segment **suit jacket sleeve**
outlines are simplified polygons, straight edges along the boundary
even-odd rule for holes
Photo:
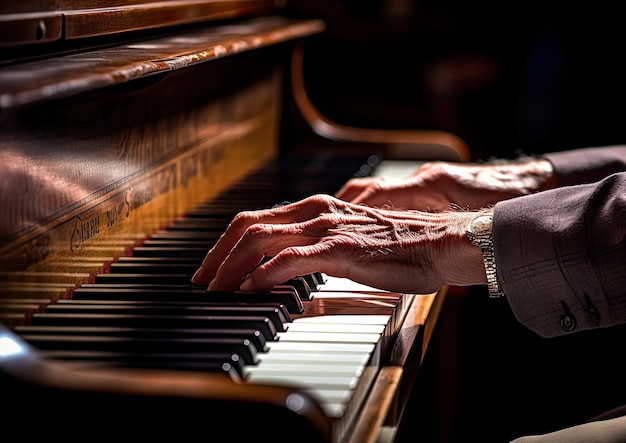
[[[494,244],[499,279],[516,318],[541,336],[550,337],[593,328],[608,327],[626,322],[626,171],[626,160],[626,147],[595,148],[545,155],[553,164],[560,185],[567,185],[551,190],[500,202],[494,207]]]

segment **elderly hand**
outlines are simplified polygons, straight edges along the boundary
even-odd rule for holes
[[[296,276],[316,272],[322,272],[335,277],[344,277],[369,286],[397,292],[429,293],[439,289],[443,284],[458,285],[485,284],[486,278],[481,252],[467,241],[465,234],[466,226],[475,214],[470,212],[448,211],[437,213],[380,209],[349,203],[327,195],[316,195],[294,203],[272,209],[242,212],[237,215],[215,245],[207,254],[201,266],[192,278],[194,284],[209,284],[208,290],[267,290]]]
[[[465,209],[478,209],[490,206],[502,200],[554,187],[555,181],[552,164],[546,160],[529,160],[531,161],[476,164],[461,164],[441,162],[430,162],[422,164],[415,172],[401,179],[395,180],[373,177],[351,179],[335,194],[337,198],[374,207],[388,207],[436,211],[449,209],[453,205]]]

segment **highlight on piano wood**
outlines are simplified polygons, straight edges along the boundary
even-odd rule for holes
[[[299,432],[299,442],[364,442],[393,436],[403,417],[403,408],[447,288],[435,294],[401,294],[384,292],[320,274],[304,275],[264,293],[210,293],[189,281],[203,257],[237,211],[269,207],[320,192],[333,193],[354,174],[375,174],[385,152],[380,143],[357,139],[360,131],[330,131],[350,135],[344,144],[319,140],[320,150],[285,146],[285,122],[291,93],[303,83],[290,81],[294,50],[325,30],[320,19],[291,16],[281,1],[148,0],[87,2],[82,0],[8,1],[0,4],[0,391],[5,404],[35,403],[41,412],[71,403],[73,418],[94,427],[114,399],[116,421],[97,428],[103,436],[143,432],[143,437],[173,430],[190,434],[226,426],[245,414],[247,426],[236,426],[238,437],[259,437],[266,422],[279,423],[284,432]],[[33,435],[50,435],[45,425],[55,426],[56,414],[40,414]],[[16,408],[3,417],[14,426],[29,419]],[[308,106],[302,89],[295,91],[299,104]],[[312,108],[301,108],[309,119],[319,117]],[[135,412],[141,408],[152,429]]]

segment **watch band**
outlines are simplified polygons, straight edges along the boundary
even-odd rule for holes
[[[467,230],[466,235],[471,244],[478,246],[481,250],[483,257],[486,273],[488,290],[490,298],[500,298],[505,295],[498,282],[497,273],[497,269],[494,250],[492,228],[493,214],[491,210],[487,212],[482,212],[473,219],[469,224]]]

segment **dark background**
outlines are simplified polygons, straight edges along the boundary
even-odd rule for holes
[[[603,1],[564,6],[548,1],[511,2],[444,0],[301,0],[290,2],[296,14],[323,18],[327,24],[327,33],[308,44],[306,55],[307,81],[312,99],[322,112],[334,120],[347,124],[379,127],[428,128],[449,130],[465,140],[476,158],[488,156],[510,156],[521,150],[532,153],[622,142],[625,93],[623,62],[625,41],[617,7]]]
[[[626,86],[623,65],[626,43],[617,8],[602,1],[573,4],[550,2],[471,2],[456,0],[323,0],[290,2],[295,14],[324,18],[328,31],[308,44],[305,61],[307,82],[311,98],[321,112],[340,123],[369,127],[449,130],[462,138],[468,145],[474,160],[505,157],[624,142]],[[584,421],[608,409],[626,403],[623,375],[626,369],[621,357],[624,346],[624,329],[603,330],[550,339],[541,338],[515,321],[506,301],[488,300],[484,288],[461,290],[453,287],[444,307],[412,397],[401,442],[449,442],[460,441],[505,442],[519,435],[550,431]]]

